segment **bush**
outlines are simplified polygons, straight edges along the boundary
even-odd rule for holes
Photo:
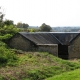
[[[6,40],[12,37],[12,35],[10,34],[7,34],[0,36],[0,41],[5,40]]]
[[[0,34],[3,35],[9,34],[13,35],[17,33],[18,32],[20,31],[13,25],[10,25],[6,26],[8,25],[4,26],[3,28],[0,28]]]
[[[7,44],[1,41],[0,42],[0,47],[5,46],[3,47],[7,47]]]
[[[12,65],[12,61],[13,63],[16,59],[17,61],[17,58],[13,51],[12,51],[8,49],[3,46],[1,47],[0,48],[0,65],[6,64],[4,65],[9,64],[10,66],[10,62]]]

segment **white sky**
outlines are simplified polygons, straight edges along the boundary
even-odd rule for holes
[[[27,23],[31,26],[39,26],[43,23],[45,23],[49,25],[54,27],[57,26],[80,26],[80,0],[0,0],[0,6],[2,6],[4,10],[3,12],[5,13],[5,18],[8,19],[15,21],[13,22],[15,23],[22,22]]]

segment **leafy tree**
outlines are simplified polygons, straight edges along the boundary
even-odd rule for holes
[[[27,24],[23,23],[22,26],[23,24],[23,28],[28,28],[30,26]]]
[[[28,24],[19,22],[19,24],[18,22],[16,26],[18,27],[16,28],[28,28],[30,26]]]
[[[1,6],[0,8],[0,41],[7,40],[8,39],[16,33],[18,32],[18,30],[14,25],[13,21],[11,20],[7,20],[3,21],[4,15],[2,11],[1,10]]]
[[[0,28],[0,41],[8,42],[7,41],[7,40],[17,33],[19,30],[15,27],[13,26],[15,25],[10,25],[8,26],[6,25],[2,28]]]
[[[14,25],[14,22],[11,20],[5,20],[4,23],[4,25]]]
[[[16,27],[18,28],[22,28],[23,27],[21,22],[20,22],[18,23],[17,23]]]
[[[5,25],[1,30],[0,28],[0,33],[4,35],[7,34],[12,34],[13,35],[19,31],[18,28],[17,28],[13,25]]]
[[[4,14],[0,11],[0,27],[3,27],[4,24],[3,21]],[[1,6],[0,9],[1,11]]]
[[[40,31],[46,32],[50,32],[52,28],[48,25],[44,23],[40,26]]]

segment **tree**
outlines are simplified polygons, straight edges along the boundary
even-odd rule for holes
[[[13,25],[5,25],[4,27],[0,29],[0,35],[10,34],[13,35],[15,34],[20,30],[17,28]]]
[[[17,23],[16,27],[19,28],[23,28],[22,23],[20,22],[18,23]]]
[[[23,23],[22,26],[23,24],[23,28],[28,28],[30,26],[27,24]]]
[[[10,25],[14,25],[14,22],[11,20],[7,20],[7,18],[4,22],[4,25],[8,25],[6,26]]]
[[[4,15],[0,10],[0,27],[3,27],[4,25],[3,19]],[[1,11],[1,6],[0,9]]]
[[[40,31],[46,32],[50,32],[52,28],[48,25],[47,26],[44,22],[40,27]]]
[[[19,22],[19,24],[18,22],[16,26],[18,27],[16,28],[28,28],[30,26],[28,24]]]
[[[5,41],[10,38],[11,38],[11,36],[15,35],[19,30],[16,28],[12,20],[4,20],[6,21],[3,20],[4,16],[4,15],[1,10],[1,6],[0,9],[0,41]]]

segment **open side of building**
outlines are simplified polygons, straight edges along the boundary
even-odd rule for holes
[[[34,50],[41,51],[46,51],[52,53],[54,55],[64,59],[79,58],[80,58],[80,33],[78,32],[71,32],[63,33],[65,32],[60,33],[62,32],[59,33],[55,32],[57,33],[53,32],[40,32],[30,33],[24,32],[20,32],[18,33],[11,38],[8,42],[8,44],[10,47],[26,51],[34,51],[32,50],[36,51]]]

